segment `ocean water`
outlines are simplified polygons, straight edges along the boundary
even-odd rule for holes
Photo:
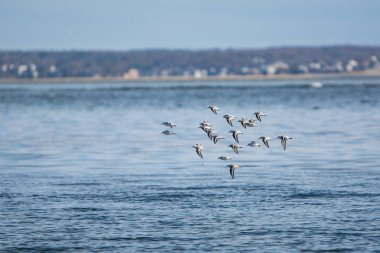
[[[324,81],[323,88],[311,88],[308,81],[227,82],[171,83],[0,85],[0,252],[171,252],[175,251],[304,252],[380,252],[380,79],[343,79]],[[245,132],[240,137],[242,148],[239,156],[226,146],[234,142],[229,132],[230,128],[221,116],[227,113],[251,118],[254,111],[262,111],[269,115],[255,128],[244,129],[235,122],[234,128]],[[285,152],[278,140],[270,141],[270,147],[250,148],[247,144],[263,135],[274,137],[282,134],[292,137]],[[208,120],[226,139],[214,145],[198,127],[202,120]],[[167,128],[159,124],[165,121],[174,121],[176,135],[166,136],[160,133]],[[226,164],[237,163],[241,165],[232,181]],[[205,145],[202,160],[192,147],[196,142]],[[214,116],[208,108],[211,104],[221,108],[220,114]],[[232,156],[232,161],[216,160],[221,155]]]

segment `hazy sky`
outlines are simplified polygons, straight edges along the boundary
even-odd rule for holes
[[[289,45],[321,45],[344,44],[380,45],[380,0],[102,0],[0,0],[0,50],[10,49],[107,49],[176,48],[198,49],[203,48],[250,48]]]

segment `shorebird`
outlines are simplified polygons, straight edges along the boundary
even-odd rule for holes
[[[215,114],[217,114],[217,111],[221,109],[215,106],[209,106],[208,108]]]
[[[168,127],[172,128],[176,126],[176,124],[169,122],[164,122],[160,125],[164,125]]]
[[[230,160],[233,158],[226,156],[222,156],[217,159],[221,160]]]
[[[204,121],[200,123],[200,126],[212,126],[208,121]]]
[[[251,141],[247,146],[256,147],[260,147],[261,145],[255,141]]]
[[[204,132],[208,133],[209,131],[213,131],[212,130],[210,126],[201,126],[203,125],[199,126],[199,128],[201,128]]]
[[[238,148],[242,148],[242,147],[236,144],[232,144],[227,147],[231,147],[236,154],[240,153],[238,152]]]
[[[214,144],[215,144],[219,141],[217,140],[225,139],[225,138],[219,135],[214,135],[212,140],[213,140]]]
[[[248,120],[246,118],[243,118],[237,122],[240,122],[242,126],[246,129],[247,123],[248,125]]]
[[[261,122],[261,117],[264,116],[268,116],[262,112],[256,112],[254,113],[257,119]]]
[[[171,131],[168,130],[164,130],[162,133],[166,135],[175,135],[175,133]]]
[[[232,178],[233,180],[235,175],[235,170],[241,167],[237,164],[231,164],[226,166],[227,168],[228,166],[230,170],[230,174]]]
[[[268,141],[271,140],[272,140],[272,138],[264,136],[261,137],[257,139],[261,139],[264,144],[269,148],[269,144]]]
[[[247,124],[246,125],[246,126],[251,127],[257,127],[255,124],[255,120],[253,119],[249,119]]]
[[[240,134],[244,134],[238,130],[231,130],[228,132],[233,134],[232,135],[235,140],[235,141],[239,143],[238,136]]]
[[[195,148],[197,154],[203,159],[203,157],[201,151],[202,150],[204,149],[202,145],[200,144],[196,144],[192,147]]]
[[[275,139],[279,139],[281,140],[281,144],[284,150],[285,151],[287,144],[287,140],[292,139],[292,137],[282,135],[280,136],[279,136]]]
[[[214,140],[213,139],[217,132],[211,129],[211,130],[207,132],[207,134],[210,140]]]
[[[232,115],[227,115],[229,114],[223,116],[227,121],[230,126],[233,126],[232,121],[236,119],[236,117]]]

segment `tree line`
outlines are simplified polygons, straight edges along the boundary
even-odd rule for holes
[[[21,73],[27,73],[34,70],[29,66],[34,65],[39,77],[90,77],[96,75],[107,77],[119,76],[131,69],[138,69],[140,76],[159,76],[164,74],[173,76],[190,74],[197,70],[206,70],[209,75],[216,75],[225,70],[230,74],[245,74],[244,68],[260,68],[277,61],[285,62],[289,66],[288,73],[296,73],[300,65],[316,62],[326,65],[334,65],[339,61],[345,63],[353,59],[359,63],[358,69],[365,69],[371,57],[376,56],[380,58],[380,46],[325,46],[323,47],[281,47],[258,49],[220,49],[198,50],[166,50],[162,49],[117,51],[0,51],[0,77],[16,77]],[[22,72],[18,66],[26,65],[28,69]]]

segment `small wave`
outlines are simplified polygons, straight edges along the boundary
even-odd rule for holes
[[[69,207],[71,208],[66,208],[62,210],[66,211],[83,212],[97,212],[106,210],[102,208],[88,207]]]
[[[59,186],[96,186],[105,185],[105,183],[88,183],[85,182],[81,183],[53,183],[50,185]]]
[[[380,196],[380,192],[379,194],[369,193],[346,192],[341,192],[321,191],[310,191],[312,192],[307,192],[291,194],[289,198],[294,199],[298,199],[319,198],[340,198],[359,197],[363,197],[367,198],[378,197]]]

